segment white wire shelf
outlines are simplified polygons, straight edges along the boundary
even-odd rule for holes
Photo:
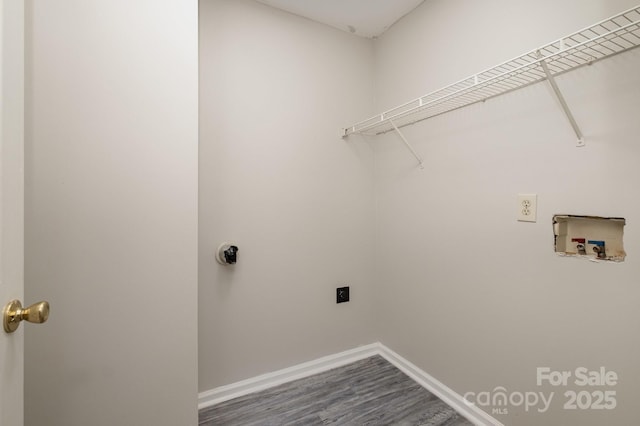
[[[525,54],[394,108],[343,129],[343,137],[357,133],[369,135],[378,135],[494,97],[548,79],[554,87],[553,76],[559,75],[580,67],[639,46],[640,42],[640,5]],[[565,104],[565,111],[581,143],[581,134]],[[555,92],[560,98],[562,94]]]

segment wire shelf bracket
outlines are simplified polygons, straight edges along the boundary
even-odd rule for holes
[[[422,161],[403,136],[399,129],[409,125],[477,103],[546,80],[548,81],[578,139],[577,146],[585,146],[584,136],[555,80],[557,76],[594,62],[640,46],[640,5],[534,50],[452,84],[343,129],[343,139],[352,134],[379,135],[395,130],[422,166]]]
[[[542,59],[542,55],[540,51],[536,52],[540,60],[540,64],[551,87],[560,105],[575,133],[577,138],[577,142],[576,146],[581,147],[585,146],[583,134],[578,125],[562,93],[558,86],[554,76],[551,73],[546,62]]]
[[[424,169],[424,162],[423,160],[417,153],[408,141],[400,130],[390,118],[389,122],[397,133],[403,142],[418,162],[420,169]]]

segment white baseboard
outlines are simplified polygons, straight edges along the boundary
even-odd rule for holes
[[[378,343],[379,347],[379,355],[386,359],[390,363],[406,374],[423,387],[435,395],[454,409],[461,415],[476,425],[481,426],[504,426],[503,424],[476,406],[466,402],[463,397],[427,373],[422,370],[381,343]]]
[[[379,342],[360,347],[293,366],[287,368],[199,393],[198,408],[202,409],[232,399],[326,371],[349,364],[356,361],[376,355],[380,355],[393,365],[405,373],[423,387],[435,395],[454,409],[460,414],[476,425],[483,426],[504,426],[503,424],[476,406],[468,404],[463,397],[404,358]]]
[[[379,354],[379,344],[375,343],[324,357],[287,368],[258,376],[200,393],[198,399],[198,410],[235,398],[266,389],[295,380],[307,377],[339,367]]]

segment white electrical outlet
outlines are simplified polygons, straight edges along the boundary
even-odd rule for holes
[[[527,222],[536,222],[537,202],[537,194],[518,194],[518,201],[517,220]]]

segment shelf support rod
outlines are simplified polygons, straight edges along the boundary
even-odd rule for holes
[[[573,129],[577,137],[577,142],[576,146],[581,147],[585,146],[583,135],[565,99],[547,65],[540,51],[537,51],[540,64],[553,91]]]
[[[421,169],[424,169],[423,159],[420,157],[409,143],[403,134],[391,119],[388,119],[389,122],[400,137],[406,146],[417,160]]]

